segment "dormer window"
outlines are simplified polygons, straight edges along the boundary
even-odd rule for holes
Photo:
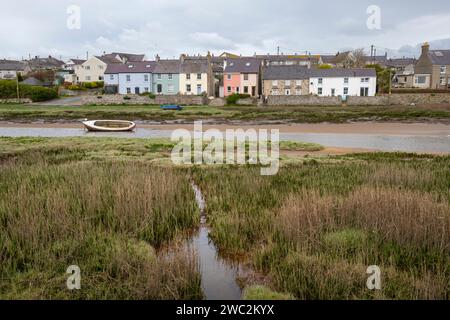
[[[252,64],[248,62],[246,64],[247,68],[248,67]]]
[[[129,69],[133,68],[133,65],[129,65],[128,67]]]

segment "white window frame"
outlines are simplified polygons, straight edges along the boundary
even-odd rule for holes
[[[186,87],[186,92],[190,93],[191,92],[193,91],[190,89],[192,89],[190,84],[187,84]]]
[[[227,93],[231,93],[232,91],[232,87],[231,86],[227,86]]]
[[[349,79],[350,78],[346,77],[344,79],[344,85],[349,84]]]
[[[174,85],[172,84],[168,84],[167,92],[172,93],[174,92]]]
[[[173,80],[173,74],[168,74],[168,80]]]
[[[343,90],[343,95],[348,95],[349,89],[348,87],[344,87]]]
[[[322,87],[318,87],[317,89],[318,95],[322,95],[323,93],[323,88]]]
[[[277,80],[273,80],[272,82],[272,86],[278,86],[278,81]]]
[[[301,88],[302,84],[302,80],[296,80],[296,86],[300,86]]]
[[[162,79],[162,74],[158,73],[160,74],[157,74],[157,79],[160,80]]]
[[[144,76],[144,82],[149,82],[149,76],[150,75],[146,74]]]
[[[227,80],[231,80],[232,79],[232,75],[231,74],[227,74]]]
[[[114,75],[111,74],[110,76],[110,80],[114,80]]]
[[[302,95],[302,90],[300,89],[296,89],[295,92],[296,95]]]
[[[285,94],[287,96],[291,95],[291,91],[288,87],[287,90],[286,88],[284,92]]]
[[[126,75],[126,82],[130,82],[131,80],[131,75]]]
[[[291,81],[289,80],[285,80],[285,86],[290,86],[291,85]]]
[[[440,66],[440,74],[445,74],[446,72],[446,66]]]
[[[186,74],[186,80],[191,80],[191,74]]]
[[[202,80],[202,75],[203,74],[199,73],[197,75],[197,80]]]
[[[323,84],[323,78],[318,78],[318,82],[319,86],[321,84]]]
[[[131,87],[128,87],[126,88],[127,94],[131,94]]]

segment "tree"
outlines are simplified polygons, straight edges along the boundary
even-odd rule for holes
[[[353,57],[353,67],[360,68],[362,68],[366,66],[366,56],[365,52],[363,48],[359,48],[361,49],[355,49],[355,50],[351,52]]]
[[[378,64],[373,64],[375,65],[368,65],[365,67],[369,68],[373,68],[376,70],[377,78],[377,92],[380,93],[387,93],[389,92],[389,88],[391,83],[390,78],[392,74],[390,69],[388,68],[384,68]]]

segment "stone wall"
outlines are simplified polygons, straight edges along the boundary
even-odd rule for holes
[[[246,98],[245,99],[241,99],[237,100],[236,104],[238,105],[247,106],[257,105],[258,98]]]
[[[190,105],[206,105],[208,101],[207,97],[192,95],[157,95],[154,100],[154,103],[159,105],[168,104]]]
[[[28,98],[23,98],[19,99],[15,98],[17,99],[0,99],[0,104],[24,104],[33,102]]]
[[[191,105],[203,105],[207,104],[207,98],[200,96],[184,96],[180,95],[168,96],[157,96],[153,99],[147,96],[133,95],[110,95],[106,94],[97,96],[87,95],[80,96],[82,105],[88,105],[92,104],[101,105],[123,104],[136,105],[159,105],[168,104]],[[128,97],[129,99],[124,98]]]
[[[389,98],[389,105],[409,105],[413,103],[416,104],[440,104],[445,103],[450,104],[450,93],[431,93],[427,94],[421,93],[413,93],[409,94],[392,94]]]
[[[222,98],[213,98],[215,99],[210,99],[208,103],[209,106],[218,107],[222,107],[226,105],[226,100]]]
[[[330,105],[341,105],[341,99],[338,97],[322,97],[311,95],[288,95],[290,96],[284,95],[280,95],[278,96],[271,96],[267,97],[266,104],[270,106],[294,106],[323,105],[323,106]]]

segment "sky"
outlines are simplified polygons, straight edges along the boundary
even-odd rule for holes
[[[163,58],[178,58],[181,53],[193,54],[205,54],[209,51],[217,55],[225,51],[246,55],[276,53],[278,46],[281,53],[288,54],[309,52],[313,53],[330,54],[350,49],[365,48],[369,55],[371,45],[375,46],[378,55],[388,51],[390,56],[419,55],[421,42],[428,41],[436,45],[450,48],[450,0],[409,1],[391,0],[343,0],[339,1],[279,0],[230,0],[224,1],[202,0],[128,0],[124,1],[108,0],[16,0],[2,3],[0,25],[0,58],[27,58],[31,56],[53,56],[64,59],[100,55],[104,52],[118,52],[145,53],[148,59],[153,59],[157,53]],[[379,10],[366,12],[375,5]],[[74,6],[80,11],[69,11]],[[370,29],[367,24],[368,19],[372,23]]]

